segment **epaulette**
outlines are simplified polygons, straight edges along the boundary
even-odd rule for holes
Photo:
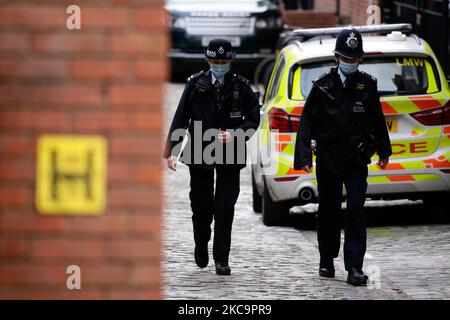
[[[327,76],[332,72],[330,71],[326,71],[328,72],[325,72],[318,77],[314,80],[313,81],[313,82],[317,82],[317,81],[321,80]]]
[[[326,71],[328,72],[325,72],[318,77],[316,79],[312,80],[312,82],[314,85],[318,85],[318,82],[322,80],[329,75],[330,75],[331,71]]]
[[[203,71],[196,73],[188,77],[186,81],[189,82],[193,80],[198,78],[199,77],[204,74],[204,71]]]
[[[233,78],[234,77],[240,81],[247,85],[250,85],[250,80],[249,80],[242,76],[237,74],[233,74]]]
[[[365,76],[371,80],[376,83],[377,82],[377,78],[376,78],[369,74],[363,71],[360,71],[361,74]]]

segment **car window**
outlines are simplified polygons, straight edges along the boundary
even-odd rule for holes
[[[441,89],[436,66],[431,58],[406,57],[402,56],[400,57],[366,58],[358,68],[377,78],[378,82],[378,90],[382,96],[395,95],[429,94],[439,92]],[[312,81],[331,69],[337,63],[331,62],[327,62],[313,63],[295,67],[291,70],[292,76],[292,88],[289,89],[291,99],[296,100],[305,100],[312,87]],[[293,87],[298,85],[301,90]]]
[[[277,59],[271,73],[267,87],[265,91],[264,103],[270,99],[270,94],[272,90],[274,82],[275,75],[278,69],[278,67],[281,61],[281,59]]]
[[[268,96],[268,100],[274,98],[276,95],[279,89],[281,78],[284,71],[285,63],[285,58],[281,56],[281,60],[275,72],[274,77],[270,91]]]
[[[280,55],[276,62],[271,75],[270,77],[269,84],[266,89],[266,93],[264,101],[265,102],[269,100],[273,97],[274,89],[277,85],[276,79],[278,78],[279,71],[284,68],[284,61],[284,57]]]

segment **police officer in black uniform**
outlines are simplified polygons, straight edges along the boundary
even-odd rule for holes
[[[353,285],[366,285],[368,278],[362,271],[364,257],[366,249],[366,232],[365,215],[363,210],[367,186],[368,166],[372,155],[377,152],[379,157],[378,166],[383,169],[387,167],[389,157],[392,153],[389,137],[377,89],[377,80],[368,74],[358,70],[358,66],[364,53],[361,35],[356,29],[343,29],[338,35],[334,52],[338,66],[334,68],[314,81],[312,89],[306,101],[298,130],[295,151],[294,167],[311,173],[312,163],[312,153],[316,155],[316,171],[319,195],[319,206],[317,218],[317,227],[320,256],[319,276],[333,278],[335,274],[333,259],[338,256],[340,244],[340,211],[342,200],[342,186],[345,185],[347,197],[347,207],[345,216],[344,231],[345,236],[344,251],[345,268],[348,273],[347,282]]]
[[[211,234],[211,222],[215,220],[214,228],[213,257],[215,261],[215,267],[217,275],[229,275],[231,271],[228,263],[229,257],[234,209],[240,190],[240,170],[245,167],[246,155],[245,143],[259,126],[259,101],[246,79],[229,71],[235,54],[230,42],[222,39],[215,39],[210,42],[205,54],[210,69],[193,75],[188,80],[174,117],[167,140],[164,156],[170,169],[176,170],[177,158],[181,138],[172,134],[177,130],[188,128],[189,139],[180,157],[181,161],[189,166],[190,176],[190,197],[195,244],[194,255],[196,263],[200,268],[205,268],[209,262],[208,245]],[[205,156],[211,143],[215,143],[216,148],[210,153],[213,157],[212,161]],[[197,140],[208,131],[214,133],[213,142],[208,138]],[[244,133],[243,146],[239,144],[237,135]],[[216,175],[215,191],[214,189],[214,171]],[[195,132],[201,125],[201,133]],[[228,148],[231,143],[234,154]]]

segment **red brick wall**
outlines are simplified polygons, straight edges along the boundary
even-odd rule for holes
[[[314,10],[302,10],[296,11],[286,10],[282,16],[285,24],[296,27],[307,28],[316,28],[333,27],[339,24],[339,21],[335,14],[331,12],[318,12]]]
[[[0,293],[0,299],[79,298],[92,299],[131,298],[160,299],[160,244],[161,204],[160,135],[162,122],[161,109],[164,82],[167,76],[166,54],[168,41],[164,19],[163,0],[0,0]],[[109,150],[106,210],[100,217],[66,216],[42,216],[35,209],[35,181],[36,141],[43,133],[66,134],[98,134],[107,138]],[[75,3],[81,7],[81,30],[67,30],[66,25],[66,7]],[[81,290],[70,291],[66,287],[66,267],[73,264],[81,267]]]
[[[355,25],[366,25],[368,14],[366,12],[370,2],[375,5],[380,5],[380,0],[372,0],[374,1],[365,0],[361,1],[357,0],[340,0],[340,16],[349,19],[344,23],[349,23]],[[315,0],[314,2],[316,10],[321,11],[336,11],[336,0]]]

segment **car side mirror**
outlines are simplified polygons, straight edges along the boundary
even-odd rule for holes
[[[260,101],[260,97],[261,95],[259,91],[255,91],[255,93],[257,97],[258,101]]]
[[[255,91],[255,93],[257,97],[259,105],[260,110],[263,104],[263,102],[261,100],[261,93],[259,91]]]

